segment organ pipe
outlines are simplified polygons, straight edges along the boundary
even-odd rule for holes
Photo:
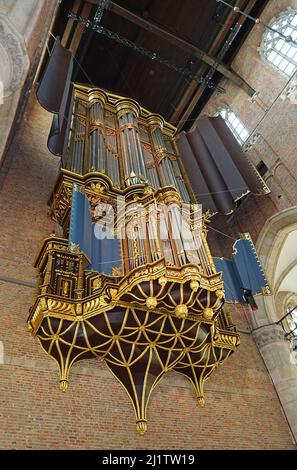
[[[154,190],[164,186],[174,186],[185,203],[190,202],[189,192],[181,172],[173,140],[173,132],[170,128],[171,136],[168,135],[167,125],[160,116],[152,114],[144,117],[138,104],[132,100],[120,99],[111,107],[104,92],[100,90],[90,91],[89,103],[85,102],[80,95],[76,96],[74,109],[72,130],[70,136],[66,168],[81,175],[85,172],[98,172],[107,175],[114,185],[119,188],[129,187],[138,184],[150,185]],[[166,126],[166,136],[162,129]]]
[[[143,152],[140,140],[137,120],[139,112],[136,106],[133,106],[129,103],[123,103],[118,106],[118,111],[117,115],[120,129],[121,143],[123,151],[124,169],[125,173],[124,178],[127,187],[133,184],[140,184],[146,182],[147,180],[146,170],[144,160]]]

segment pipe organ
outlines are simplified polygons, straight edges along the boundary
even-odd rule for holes
[[[187,178],[175,142],[177,130],[160,116],[149,112],[134,101],[96,88],[74,85],[74,104],[68,140],[67,154],[63,156],[59,172],[50,201],[52,218],[62,227],[64,237],[50,236],[45,239],[35,260],[39,280],[28,320],[28,327],[46,353],[55,359],[59,367],[61,391],[67,391],[71,367],[80,360],[96,358],[104,362],[126,391],[132,402],[138,431],[143,435],[147,428],[147,405],[152,391],[165,373],[174,370],[186,376],[192,383],[200,405],[204,406],[204,383],[216,367],[236,349],[240,341],[231,318],[223,313],[224,292],[221,274],[217,272],[207,243],[207,217],[201,213]]]
[[[90,94],[87,101],[81,98],[78,92],[75,102],[68,154],[65,169],[82,175],[87,173],[96,172],[102,173],[109,177],[115,187],[122,188],[137,184],[146,184],[156,189],[161,186],[171,186],[175,187],[185,202],[191,202],[187,186],[182,176],[181,162],[177,154],[174,140],[175,128],[163,120],[161,116],[155,115],[144,110],[133,100],[119,99],[114,106],[102,91],[97,91]]]

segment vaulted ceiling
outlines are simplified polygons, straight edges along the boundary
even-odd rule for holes
[[[171,64],[182,66],[185,72],[200,77],[205,77],[211,71],[212,75],[211,82],[218,84],[223,75],[246,89],[247,93],[252,94],[252,89],[232,71],[232,60],[254,23],[230,9],[216,0],[118,0],[109,2],[108,9],[104,10],[101,25],[105,28],[160,56]],[[133,98],[149,109],[162,115],[174,124],[188,130],[195,119],[214,90],[189,78],[167,66],[91,29],[87,28],[67,17],[70,10],[86,19],[93,19],[101,0],[62,0],[52,32],[62,38],[62,43],[74,53],[76,58],[74,77],[75,81],[95,85],[125,96]],[[235,5],[254,16],[258,16],[268,1],[262,0],[229,0],[230,4]],[[231,46],[227,46],[226,40],[237,23],[239,30]],[[220,61],[216,60],[220,53],[223,57]]]

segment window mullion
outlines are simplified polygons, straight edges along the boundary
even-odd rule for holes
[[[223,118],[231,131],[241,146],[245,143],[249,136],[249,132],[241,121],[234,113],[231,109],[223,109],[219,112]],[[233,122],[230,122],[231,117],[235,117],[236,121],[235,120],[236,124],[234,127]],[[247,133],[247,138],[245,139],[242,138],[241,135],[243,132]],[[240,133],[237,129],[241,124],[242,128],[241,132]]]
[[[295,60],[287,54],[294,56],[293,52],[295,48],[297,53],[297,47],[291,44],[289,48],[284,46],[288,43],[278,34],[280,33],[286,36],[290,36],[297,31],[297,24],[293,26],[292,22],[297,20],[297,10],[294,10],[287,13],[283,12],[278,19],[269,25],[277,32],[273,33],[271,30],[265,33],[262,42],[262,48],[265,58],[275,67],[283,73],[287,75],[291,75],[291,73],[286,73],[285,71],[289,66],[290,71],[293,65],[297,69],[297,60]],[[287,61],[287,64],[286,64],[282,61]],[[287,49],[286,53],[283,49]],[[287,32],[290,31],[290,34]],[[292,73],[294,73],[293,69]]]

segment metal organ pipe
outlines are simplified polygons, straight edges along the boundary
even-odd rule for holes
[[[176,160],[171,160],[171,162],[175,177],[177,184],[177,188],[182,198],[186,203],[190,203],[190,198],[184,180],[183,180],[178,161],[175,159]]]
[[[158,161],[163,179],[163,184],[175,187],[178,191],[185,202],[189,203],[190,199],[184,180],[183,180],[179,165],[175,154],[173,154],[174,150],[172,143],[169,139],[165,141],[162,130],[163,126],[163,119],[159,116],[156,115],[149,118],[152,139],[155,151],[155,154]]]
[[[76,173],[80,173],[79,168],[80,168],[81,156],[81,142],[79,137],[78,136],[76,143],[77,147],[77,151],[76,156],[77,154],[76,163],[74,170]],[[78,124],[78,128],[80,128],[79,123]]]
[[[141,227],[137,226],[138,227],[135,227],[136,234],[136,238],[138,245],[138,261],[139,265],[142,265],[146,263],[147,261],[146,251],[144,242],[144,238],[146,235],[147,234],[143,234]]]
[[[147,126],[142,125],[139,127],[140,143],[142,148],[148,181],[148,182],[153,188],[158,189],[160,186],[160,182],[158,174],[156,167],[156,163],[154,158],[153,153],[152,147],[149,134],[149,130]]]
[[[120,101],[117,106],[118,114],[118,120],[119,122],[124,164],[125,180],[127,186],[134,184],[144,183],[147,179],[146,170],[144,162],[144,158],[137,125],[137,121],[139,114],[139,110],[131,102]]]
[[[90,110],[90,125],[91,131],[89,137],[89,171],[96,171],[106,173],[106,156],[104,140],[104,104],[100,101],[96,101],[91,103]]]
[[[154,207],[149,210],[148,217],[146,224],[148,238],[152,261],[155,261],[163,256],[162,253],[160,239],[160,228],[158,224],[158,213],[156,207]]]
[[[157,116],[150,119],[149,122],[150,122],[151,134],[156,156],[159,163],[164,182],[165,185],[171,185],[178,189],[179,189],[176,181],[174,173],[172,168],[171,161],[166,152],[165,141],[162,132],[163,120],[158,116]]]
[[[84,155],[85,128],[85,126],[79,120],[75,115],[74,121],[72,137],[73,141],[73,146],[71,158],[69,163],[67,166],[74,172],[81,174],[83,173]]]
[[[147,169],[147,171],[148,179],[151,185],[156,189],[160,187],[160,183],[156,168],[157,167],[153,166],[152,167]]]
[[[77,124],[76,117],[74,117],[73,122],[73,127],[71,141],[72,139],[72,144],[70,144],[70,151],[66,167],[72,171],[74,170],[75,164],[76,155],[77,147],[75,142],[75,138],[77,131]]]
[[[107,166],[107,173],[109,177],[110,177],[113,182],[114,180],[114,175],[113,160],[113,156],[112,152],[108,151]]]
[[[77,100],[75,108],[74,126],[73,139],[73,157],[70,164],[70,169],[74,172],[81,174],[83,173],[84,165],[85,134],[86,125],[85,121],[86,115],[86,105],[79,100]]]
[[[199,258],[200,256],[201,263],[203,267],[203,271],[207,274],[212,274],[212,270],[210,265],[206,250],[205,249],[204,243],[201,235],[200,234],[196,237],[195,238],[198,250]]]
[[[195,243],[194,239],[195,235],[193,230],[191,230],[190,223],[190,213],[186,213],[186,218],[184,217],[182,218],[181,231],[180,229],[182,244],[183,242],[183,247],[186,254],[187,260],[190,263],[201,265],[197,249]]]
[[[135,257],[134,248],[133,239],[128,238],[128,251],[129,265],[130,269],[134,269],[136,266],[135,261]]]
[[[170,231],[168,221],[165,215],[159,214],[158,219],[158,221],[160,225],[160,237],[161,241],[162,251],[167,262],[168,262],[173,265],[175,264],[174,259],[170,238]]]
[[[96,100],[91,102],[89,117],[90,132],[89,137],[89,158],[88,171],[96,171],[107,174],[111,179],[116,187],[120,185],[119,163],[117,152],[116,133],[115,129],[109,129],[111,122],[107,119],[107,130],[104,122],[105,100],[102,94],[100,98],[96,97]]]
[[[125,136],[124,131],[121,130],[121,134],[122,152],[123,162],[124,170],[125,183],[126,181],[128,186],[129,184],[129,178],[130,174],[131,162],[129,161],[130,157],[130,154],[127,147],[128,147],[127,143],[125,142],[126,138],[126,134]]]
[[[118,186],[120,185],[120,179],[119,168],[119,164],[118,157],[115,155],[113,155],[113,180],[115,185]]]
[[[150,219],[148,223],[147,224],[147,229],[149,242],[151,254],[152,261],[155,261],[161,257],[161,252],[159,247],[158,244],[159,241],[157,237],[156,231],[152,225],[157,223],[156,222]]]
[[[97,140],[98,142],[98,167],[99,171],[105,172],[106,170],[106,151],[104,139],[104,136],[101,130],[98,130]]]
[[[170,221],[171,223],[173,243],[176,249],[176,254],[179,261],[180,265],[186,264],[188,262],[187,261],[183,244],[182,237],[181,229],[182,221],[181,217],[180,208],[176,206],[172,206],[169,212],[171,216],[171,220]]]
[[[168,156],[165,155],[162,159],[160,163],[160,165],[162,172],[164,176],[165,184],[174,186],[177,190],[179,190],[178,186],[173,170],[171,160]]]

